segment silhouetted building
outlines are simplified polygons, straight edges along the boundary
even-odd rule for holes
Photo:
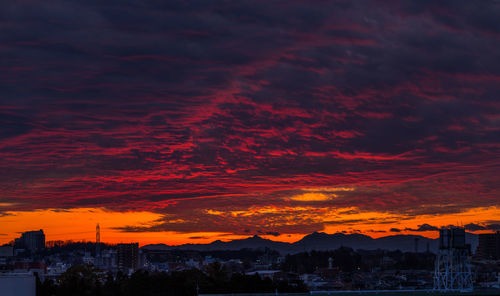
[[[32,251],[36,251],[41,250],[45,248],[45,237],[44,233],[42,229],[38,230],[40,231],[30,231],[22,233],[21,237],[15,240],[15,247],[18,248],[23,248]]]
[[[459,249],[464,249],[468,248],[465,241],[465,229],[460,227],[449,227],[445,228],[441,228],[439,231],[440,233],[439,242],[439,249],[452,249],[450,248]]]
[[[127,272],[131,270],[136,270],[138,265],[139,253],[138,243],[131,243],[127,244],[117,244],[117,261],[118,269],[124,272]]]
[[[476,252],[476,256],[482,259],[500,260],[500,230],[495,233],[483,234],[479,234],[478,239],[478,246]]]
[[[0,257],[12,257],[13,255],[13,247],[9,245],[3,245],[5,246],[0,246]]]

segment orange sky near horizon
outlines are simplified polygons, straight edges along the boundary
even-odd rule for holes
[[[203,5],[195,1],[66,1],[17,1],[7,4],[1,20],[0,109],[0,244],[8,243],[26,231],[43,229],[47,240],[95,241],[96,224],[100,225],[102,243],[177,244],[224,241],[257,235],[274,241],[294,242],[313,232],[339,233],[359,233],[373,237],[408,234],[437,238],[439,226],[462,225],[469,231],[500,230],[500,60],[494,48],[500,48],[500,5],[494,1],[455,1],[452,10],[445,1],[415,1],[411,6],[394,1],[285,1],[203,1]]]
[[[138,242],[141,246],[146,244],[163,243],[170,245],[176,245],[188,243],[208,243],[218,239],[224,241],[248,237],[250,235],[241,235],[219,232],[198,232],[184,233],[169,231],[147,232],[124,232],[114,228],[126,225],[141,225],[150,226],[155,224],[162,215],[146,211],[136,212],[115,212],[97,208],[78,208],[69,210],[58,210],[54,209],[30,211],[7,212],[7,215],[0,217],[1,228],[0,243],[8,243],[25,231],[43,229],[46,236],[46,241],[56,240],[95,241],[95,227],[98,222],[101,228],[101,241],[107,243]],[[435,231],[415,231],[403,230],[407,228],[415,229],[420,225],[425,223],[436,226],[457,225],[464,225],[468,223],[475,223],[480,216],[482,220],[494,220],[499,218],[499,210],[496,206],[486,208],[476,208],[461,213],[435,216],[429,215],[424,215],[411,218],[406,217],[396,223],[328,225],[322,230],[327,233],[343,232],[348,233],[358,232],[375,238],[385,236],[399,234],[417,234],[432,238],[436,238],[439,234]],[[341,219],[371,219],[375,217],[394,216],[386,213],[368,212],[345,214]],[[278,241],[293,242],[302,238],[305,234],[295,233],[283,233],[277,236],[267,235],[259,235],[262,237]],[[401,232],[391,232],[390,228],[401,228]]]

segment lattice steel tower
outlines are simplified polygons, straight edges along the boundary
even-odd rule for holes
[[[96,266],[100,266],[101,260],[100,241],[100,229],[99,222],[96,227],[96,259],[95,264]]]
[[[447,291],[453,290],[458,291],[473,291],[473,283],[470,265],[470,256],[471,254],[470,245],[465,243],[465,229],[462,227],[449,227],[440,229],[439,248],[435,263],[434,284],[434,290]]]

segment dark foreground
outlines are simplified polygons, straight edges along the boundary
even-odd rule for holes
[[[336,296],[360,296],[364,295],[389,296],[450,296],[489,295],[500,295],[500,290],[481,291],[463,292],[439,292],[426,290],[424,291],[378,291],[375,290],[371,291],[314,291],[306,293],[240,293],[218,294],[199,294],[199,296],[230,296],[228,295],[237,296],[305,296],[309,296],[313,295],[318,296],[325,296],[329,295]]]

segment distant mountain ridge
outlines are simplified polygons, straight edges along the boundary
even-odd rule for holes
[[[209,251],[222,250],[259,249],[269,248],[277,251],[283,254],[301,252],[315,250],[332,250],[341,247],[349,247],[355,249],[376,250],[374,249],[396,250],[400,250],[404,252],[414,252],[417,243],[417,251],[424,252],[428,248],[430,252],[436,252],[438,245],[438,239],[433,239],[418,235],[394,235],[376,238],[361,234],[345,234],[341,233],[329,234],[322,232],[315,232],[305,236],[300,240],[293,243],[282,242],[265,239],[257,235],[252,237],[225,242],[217,240],[207,244],[187,244],[175,246],[171,246],[163,244],[154,244],[141,247],[148,250],[172,250],[176,249],[181,250]],[[471,245],[473,252],[477,246],[477,235],[470,233],[466,233],[466,241]]]

